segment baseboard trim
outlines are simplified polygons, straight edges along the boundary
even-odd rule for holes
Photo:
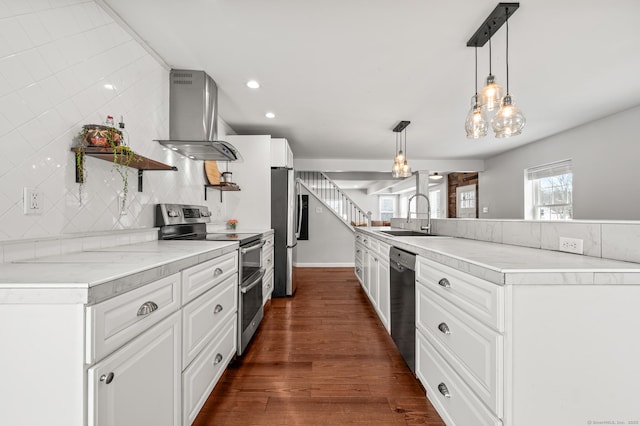
[[[319,267],[317,268],[324,267],[355,267],[355,263],[294,263],[294,267]]]

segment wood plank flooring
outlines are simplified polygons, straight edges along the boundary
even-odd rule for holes
[[[244,356],[231,364],[208,399],[195,422],[194,426],[236,425],[444,425],[416,379],[404,362],[370,304],[351,268],[296,268],[297,293],[293,298],[273,299],[259,330]]]

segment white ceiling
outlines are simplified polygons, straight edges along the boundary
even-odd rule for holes
[[[464,123],[473,89],[474,50],[465,43],[499,2],[492,0],[435,1],[431,0],[332,0],[312,1],[290,0],[103,0],[173,68],[204,69],[218,83],[220,116],[240,134],[267,134],[288,139],[296,158],[392,159],[396,135],[391,130],[400,119],[412,121],[407,130],[408,158],[443,159],[484,158],[640,104],[640,0],[620,0],[614,3],[598,0],[524,0],[510,21],[510,84],[515,103],[523,110],[528,122],[522,135],[503,140],[490,136],[478,141],[465,139]],[[499,83],[505,84],[505,26],[493,38],[493,71]],[[488,74],[488,45],[479,50],[479,85]],[[253,91],[244,85],[250,79],[257,79],[263,87]],[[264,118],[267,111],[274,111],[276,119]]]

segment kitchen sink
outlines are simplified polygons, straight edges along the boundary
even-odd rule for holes
[[[384,231],[377,231],[385,234],[395,236],[431,236],[423,232],[421,232],[410,230],[388,230]]]

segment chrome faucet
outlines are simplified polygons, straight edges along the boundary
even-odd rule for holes
[[[429,233],[431,228],[431,221],[430,223],[431,215],[431,209],[429,197],[422,193],[416,193],[410,197],[408,201],[407,212],[407,218],[406,222],[409,223],[410,221],[410,217],[411,213],[410,208],[410,204],[413,199],[420,196],[424,198],[427,202],[427,210],[428,220],[427,225],[426,227],[422,226],[419,228],[422,230],[426,230],[428,234]],[[416,210],[416,214],[417,216],[417,212]]]

